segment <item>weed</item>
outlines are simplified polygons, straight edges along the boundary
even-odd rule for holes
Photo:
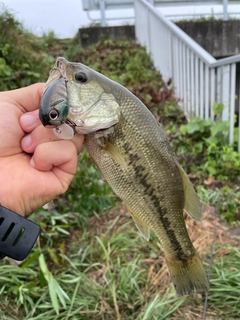
[[[188,123],[180,127],[180,132],[176,131],[171,141],[173,146],[180,158],[184,160],[184,155],[187,154],[186,161],[187,166],[187,171],[197,173],[201,172],[200,174],[205,177],[210,176],[214,176],[219,180],[224,180],[239,183],[240,181],[240,153],[235,150],[236,145],[232,147],[228,145],[228,121],[220,121],[220,115],[223,105],[221,104],[215,104],[214,109],[215,117],[214,121],[210,119],[206,120],[197,117]],[[189,161],[189,155],[192,161]]]
[[[212,274],[210,284],[209,303],[221,310],[221,314],[218,319],[236,319],[240,318],[239,308],[238,308],[240,301],[239,291],[240,271],[240,266],[239,262],[240,254],[238,249],[228,247],[226,248],[229,252],[228,255],[214,262],[212,270]]]
[[[48,73],[49,69],[54,61],[52,57],[45,53],[43,43],[45,42],[34,36],[23,28],[22,24],[14,19],[14,16],[3,8],[0,8],[0,90],[5,90],[14,89],[32,84],[32,83],[44,80],[43,75]]]
[[[235,189],[231,188],[227,185],[222,187],[219,189],[211,190],[213,189],[206,189],[204,186],[200,185],[197,188],[198,194],[202,201],[215,207],[220,214],[221,219],[231,225],[239,225],[240,211],[239,212],[240,204],[240,191],[239,187],[235,187]]]

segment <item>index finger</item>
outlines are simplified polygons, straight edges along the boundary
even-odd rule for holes
[[[7,97],[7,100],[16,105],[19,107],[23,108],[25,112],[27,112],[35,110],[39,108],[39,105],[40,101],[45,85],[44,83],[37,83],[26,87],[10,91],[8,91],[1,93]]]

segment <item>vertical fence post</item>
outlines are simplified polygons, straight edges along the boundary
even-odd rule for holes
[[[229,119],[230,123],[229,124],[229,144],[232,145],[233,145],[234,141],[234,124],[235,106],[235,101],[236,75],[236,65],[235,63],[231,65],[231,72],[230,91],[230,112]]]
[[[222,101],[222,80],[221,82],[222,76],[222,69],[223,67],[221,66],[217,68],[217,77],[216,90],[217,88],[216,95],[216,101],[217,103],[221,103]]]
[[[188,120],[189,120],[189,114],[187,112],[187,77],[186,54],[187,48],[185,44],[183,44],[182,47],[182,55],[183,73],[182,79],[183,85],[183,105],[184,111],[186,115]]]
[[[210,71],[210,84],[211,82],[210,89],[210,117],[213,121],[214,117],[213,106],[216,101],[216,77],[215,68],[212,68]]]
[[[205,79],[204,83],[205,87],[205,102],[204,119],[209,119],[209,112],[210,114],[209,110],[210,106],[209,108],[209,68],[206,64],[205,66]]]
[[[201,59],[200,62],[200,83],[199,81],[200,89],[200,118],[203,119],[204,117],[204,63]]]
[[[194,54],[191,50],[190,61],[191,59],[191,81],[190,92],[191,96],[190,107],[191,117],[192,119],[195,115],[194,113],[195,107],[195,97],[196,93],[194,81]]]
[[[101,13],[101,26],[104,27],[106,26],[105,9],[105,0],[99,0],[99,4]]]
[[[186,104],[187,104],[186,106],[189,119],[192,119],[192,115],[190,109],[191,111],[191,98],[190,81],[190,50],[187,46],[186,51],[186,73],[187,77],[186,88],[186,93],[187,99]]]
[[[184,98],[183,93],[183,80],[182,82],[183,76],[183,59],[182,50],[183,44],[179,39],[178,43],[179,49],[179,61],[178,59],[179,67],[179,71],[180,79],[179,77],[180,89],[180,94],[181,104],[185,103],[183,101]]]
[[[199,92],[200,94],[199,85],[199,59],[196,55],[195,57],[195,89],[196,87],[195,92],[195,112],[194,117],[199,116],[200,112],[199,111],[200,107],[199,109]]]
[[[173,46],[173,38],[174,36],[172,32],[168,29],[167,31],[168,41],[168,46],[167,51],[169,63],[168,66],[167,75],[168,73],[168,77],[170,80],[173,76],[173,53],[174,55]]]
[[[229,119],[229,102],[230,94],[229,86],[230,80],[230,66],[228,65],[226,65],[222,67],[223,72],[222,73],[222,102],[224,105],[224,107],[222,111],[222,121],[228,121]]]
[[[223,20],[227,21],[228,19],[228,0],[223,0]]]

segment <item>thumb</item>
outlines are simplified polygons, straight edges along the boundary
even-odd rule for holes
[[[44,83],[38,83],[22,88],[5,92],[6,95],[11,102],[19,107],[25,108],[25,112],[27,112],[35,110],[39,108],[39,105],[40,101],[45,85]]]

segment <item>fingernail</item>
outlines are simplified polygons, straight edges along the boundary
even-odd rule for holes
[[[36,117],[34,115],[30,114],[23,114],[21,117],[21,121],[22,125],[26,128],[31,128],[32,126],[36,121]]]
[[[30,135],[29,134],[25,136],[22,138],[22,139],[21,143],[23,148],[29,148],[32,142],[32,139]]]
[[[30,160],[30,164],[34,169],[35,167],[35,163],[33,159],[33,156]]]

